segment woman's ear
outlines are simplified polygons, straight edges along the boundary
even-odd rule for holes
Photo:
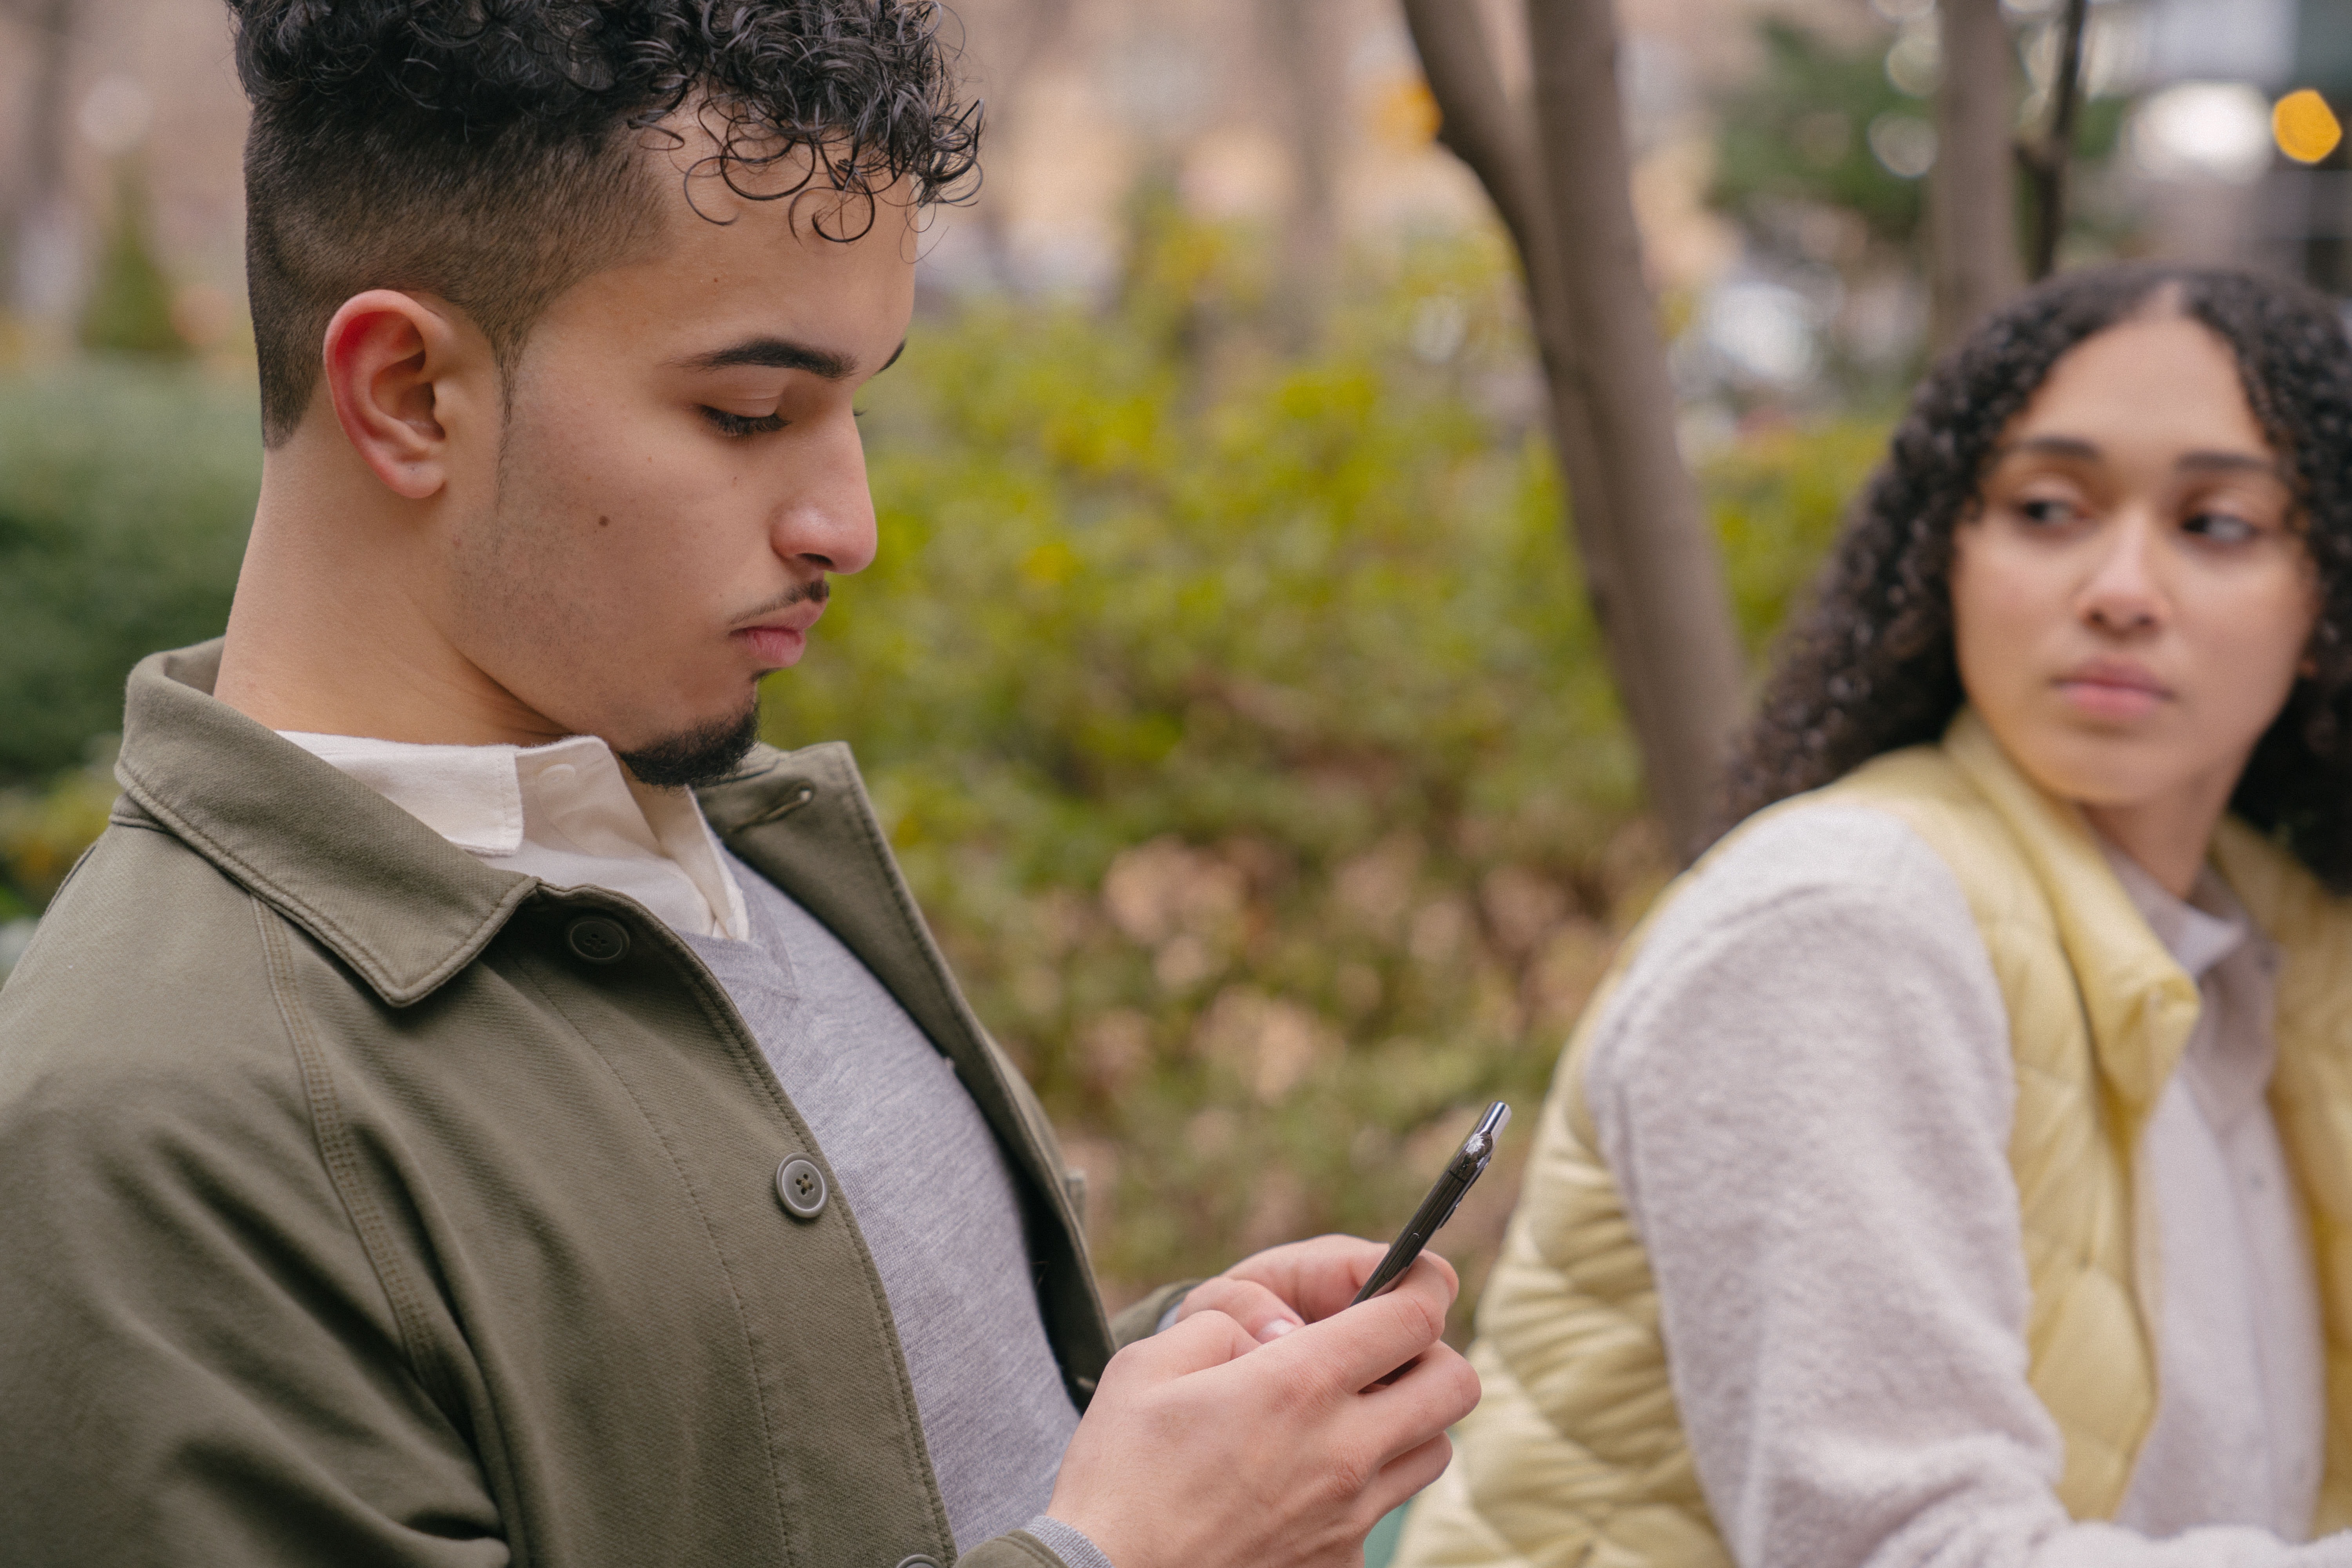
[[[324,377],[337,419],[351,446],[384,486],[405,500],[425,500],[446,485],[448,440],[436,386],[451,376],[463,354],[465,336],[446,314],[410,293],[374,289],[347,300],[330,321],[323,341]]]

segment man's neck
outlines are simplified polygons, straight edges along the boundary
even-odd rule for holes
[[[335,452],[317,450],[308,427],[266,458],[262,491],[230,615],[215,697],[272,729],[438,744],[544,743],[570,732],[513,697],[452,646],[429,606],[410,590],[424,518],[396,510],[380,488],[345,472]]]

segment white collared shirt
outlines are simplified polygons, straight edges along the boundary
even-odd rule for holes
[[[584,734],[530,748],[509,744],[437,745],[310,732],[278,731],[283,737],[380,793],[455,845],[499,868],[527,874],[557,887],[595,886],[628,896],[678,931],[744,941],[750,933],[744,899],[690,790],[646,785],[631,775],[604,740]]]

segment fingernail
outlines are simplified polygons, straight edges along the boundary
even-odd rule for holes
[[[1302,1325],[1293,1320],[1278,1319],[1271,1321],[1259,1331],[1258,1336],[1262,1342],[1270,1342],[1293,1331]]]

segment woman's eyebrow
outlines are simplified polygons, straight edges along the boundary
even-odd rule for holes
[[[2284,478],[2283,464],[2273,456],[2237,450],[2191,450],[2175,458],[2176,471],[2217,472],[2256,472]],[[2032,454],[2086,462],[2103,461],[2105,454],[2097,444],[2081,437],[2055,435],[2025,437],[1998,448],[1994,455],[1996,461],[2018,454]]]
[[[2176,460],[2176,469],[2205,471],[2252,471],[2284,478],[2284,465],[2273,457],[2255,455],[2241,451],[2212,450],[2186,452]]]
[[[2005,445],[1995,451],[1993,457],[1997,461],[2015,454],[2027,453],[2086,461],[2103,460],[2104,453],[2096,444],[2080,437],[2051,435],[2026,437]]]

